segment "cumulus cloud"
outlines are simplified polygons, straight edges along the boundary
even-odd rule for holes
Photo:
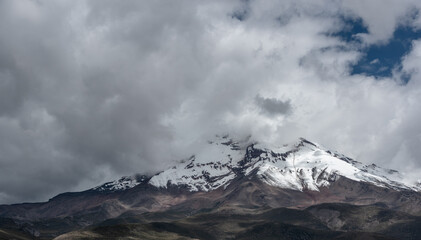
[[[421,131],[418,122],[420,111],[419,43],[415,41],[413,50],[402,62],[402,71],[394,73],[393,77],[380,80],[360,75],[350,75],[350,64],[355,63],[363,54],[360,49],[328,34],[337,31],[343,16],[361,18],[370,31],[362,36],[363,44],[380,44],[390,39],[396,26],[403,23],[406,12],[420,7],[418,1],[388,2],[324,1],[241,1],[181,2],[156,1],[150,2],[128,1],[26,1],[0,1],[0,203],[44,200],[63,191],[82,190],[126,174],[156,172],[176,160],[188,156],[211,136],[225,131],[240,136],[252,135],[256,140],[279,142],[289,141],[299,137],[306,137],[368,163],[374,162],[401,170],[420,169],[421,163],[418,159]],[[410,81],[404,86],[398,80],[401,73],[410,73]]]

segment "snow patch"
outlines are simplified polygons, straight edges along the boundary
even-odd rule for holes
[[[140,176],[134,175],[136,176],[126,176],[114,181],[110,182],[108,182],[100,186],[94,188],[91,190],[102,191],[119,191],[129,189],[134,187],[145,181],[146,177],[147,176]]]

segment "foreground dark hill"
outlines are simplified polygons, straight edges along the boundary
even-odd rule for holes
[[[207,149],[169,169],[153,176],[139,176],[126,177],[83,192],[61,194],[44,203],[31,203],[0,206],[0,234],[7,236],[17,235],[23,239],[27,237],[45,239],[50,239],[70,231],[78,230],[59,237],[59,239],[98,239],[123,237],[145,239],[254,239],[258,237],[265,239],[352,239],[421,239],[418,229],[421,212],[421,195],[417,186],[405,183],[398,172],[373,165],[365,165],[303,139],[292,144],[279,147],[267,146],[246,141],[235,142],[226,136],[210,142]]]
[[[358,206],[346,204],[329,204],[316,205],[305,209],[271,208],[265,207],[252,209],[235,207],[222,207],[217,210],[196,214],[192,216],[184,216],[180,213],[141,214],[136,217],[122,217],[104,222],[81,231],[77,231],[58,236],[57,240],[72,239],[205,239],[297,239],[303,240],[308,239],[419,239],[420,234],[419,225],[421,221],[421,217],[416,217],[400,212],[392,211],[381,205]],[[176,219],[168,220],[169,216]],[[145,219],[154,219],[149,222]]]

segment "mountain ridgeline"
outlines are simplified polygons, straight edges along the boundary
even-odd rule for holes
[[[125,177],[82,192],[63,193],[43,203],[27,203],[0,206],[0,239],[190,239],[417,239],[421,239],[421,185],[407,182],[399,172],[374,165],[365,165],[348,157],[302,138],[293,143],[279,146],[248,141],[236,141],[225,135],[209,141],[206,148],[187,159],[180,161],[174,166],[153,176],[137,175]]]

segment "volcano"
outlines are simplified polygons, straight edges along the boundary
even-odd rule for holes
[[[236,140],[227,136],[217,136],[196,154],[180,161],[170,168],[150,176],[138,174],[115,180],[82,192],[63,193],[43,203],[26,203],[0,206],[0,238],[11,239],[239,239],[421,239],[420,225],[421,221],[421,184],[408,182],[397,170],[383,168],[374,164],[366,165],[344,155],[302,138],[292,143],[279,145],[254,142],[248,138],[244,140]]]

